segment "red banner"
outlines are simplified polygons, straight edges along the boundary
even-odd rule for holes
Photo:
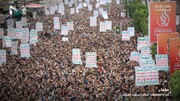
[[[179,33],[177,32],[169,34],[168,33],[166,34],[158,34],[157,37],[157,53],[160,54],[168,54],[168,43],[167,43],[169,38],[175,38],[179,37]]]
[[[176,70],[180,70],[180,38],[171,38],[173,39],[169,39],[169,54],[170,68],[170,73],[172,73]]]
[[[150,7],[149,12],[150,10],[149,19],[149,31],[150,43],[157,43],[157,34],[169,33],[177,31],[176,30],[176,2],[150,2]]]

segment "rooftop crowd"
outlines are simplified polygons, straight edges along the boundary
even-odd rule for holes
[[[21,58],[19,54],[17,55],[10,55],[10,48],[5,48],[7,51],[7,64],[0,66],[0,97],[1,101],[86,101],[133,101],[143,98],[152,101],[163,101],[165,97],[161,96],[126,96],[129,94],[154,94],[161,93],[159,90],[167,87],[167,73],[162,71],[159,72],[159,77],[160,85],[150,86],[135,86],[135,69],[134,67],[139,65],[137,62],[129,60],[130,52],[132,51],[136,51],[137,43],[137,37],[140,36],[137,32],[133,38],[132,36],[130,41],[121,41],[121,35],[115,35],[115,29],[112,31],[103,32],[99,32],[99,21],[105,21],[101,15],[97,19],[97,27],[90,27],[89,17],[93,16],[93,12],[88,11],[86,8],[81,9],[79,13],[75,13],[74,15],[69,15],[70,9],[69,7],[65,6],[65,14],[63,17],[61,14],[57,13],[53,15],[46,16],[44,13],[39,15],[35,18],[28,17],[29,29],[35,29],[35,22],[43,22],[43,31],[38,32],[38,42],[36,45],[32,45],[30,50],[31,56],[29,59]],[[123,30],[127,30],[127,27],[132,26],[130,18],[123,18],[120,14],[123,9],[122,5],[117,5],[114,0],[109,5],[108,13],[109,21],[112,21],[112,26],[118,25],[122,24]],[[85,52],[97,52],[97,62],[98,68],[91,68],[89,69],[85,67],[85,62],[81,65],[76,65],[72,64],[72,48],[77,48],[81,49],[81,53],[82,61],[85,61]],[[53,16],[59,16],[61,24],[65,24],[69,21],[74,21],[74,30],[68,33],[69,41],[67,42],[62,41],[62,35],[59,34],[60,30],[54,30],[53,21]],[[2,40],[0,40],[1,46],[2,48]],[[95,4],[94,0],[91,4]]]

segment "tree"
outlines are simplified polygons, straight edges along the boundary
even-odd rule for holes
[[[141,32],[145,35],[148,35],[148,10],[147,6],[141,3],[141,0],[134,0],[134,1],[129,3],[128,9],[130,18],[132,18],[132,22],[134,26],[136,29],[136,31]]]
[[[176,70],[178,71],[175,71],[172,75],[170,79],[169,84],[171,90],[175,101],[179,101],[180,97],[180,70]]]

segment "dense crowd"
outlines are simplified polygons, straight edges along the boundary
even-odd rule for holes
[[[31,56],[29,59],[21,58],[19,54],[17,55],[10,55],[10,48],[5,48],[7,51],[7,64],[0,66],[0,100],[3,101],[63,101],[81,101],[85,100],[90,101],[134,101],[142,98],[153,101],[161,101],[165,98],[163,96],[159,96],[155,97],[150,95],[148,96],[126,96],[129,94],[153,94],[162,93],[158,91],[163,88],[167,88],[167,73],[162,71],[159,72],[159,77],[160,85],[152,86],[135,86],[135,66],[140,65],[136,62],[129,60],[130,52],[132,51],[136,51],[137,43],[137,37],[140,36],[137,32],[133,38],[132,36],[130,41],[121,41],[121,35],[116,35],[114,31],[99,32],[99,21],[105,21],[102,16],[98,17],[97,27],[90,27],[89,17],[93,16],[93,12],[88,11],[86,8],[81,9],[79,13],[73,15],[69,15],[70,8],[65,6],[65,14],[66,15],[62,16],[58,13],[52,15],[46,16],[42,14],[34,18],[28,18],[28,25],[30,29],[35,29],[35,22],[43,22],[44,31],[38,32],[38,42],[36,45],[32,45],[30,50]],[[82,61],[85,61],[85,52],[97,52],[97,62],[98,68],[85,68],[85,62],[81,65],[72,65],[72,49],[77,48],[81,49],[81,53]],[[109,21],[112,21],[112,26],[119,25],[121,24],[123,26],[123,30],[126,30],[128,26],[132,26],[131,23],[131,19],[121,17],[122,6],[118,5],[117,6],[114,1],[110,4],[108,12]],[[74,30],[68,33],[69,41],[67,42],[62,41],[62,35],[60,34],[60,30],[54,30],[53,19],[54,16],[59,16],[61,24],[65,24],[69,21],[74,21]]]

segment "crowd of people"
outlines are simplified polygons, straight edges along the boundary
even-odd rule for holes
[[[93,12],[88,11],[87,8],[81,9],[79,13],[75,13],[74,15],[69,15],[70,7],[65,7],[65,14],[63,17],[61,14],[57,13],[53,15],[45,16],[47,15],[40,15],[35,18],[28,18],[28,27],[31,29],[35,29],[35,22],[43,22],[43,31],[38,32],[38,43],[35,45],[31,45],[30,54],[31,52],[31,57],[27,59],[20,57],[20,51],[18,55],[13,55],[7,54],[7,64],[3,65],[0,69],[0,97],[1,101],[73,101],[134,101],[142,99],[146,100],[155,101],[153,100],[160,101],[165,100],[166,96],[151,96],[151,94],[155,94],[160,93],[160,89],[167,87],[167,73],[162,71],[159,72],[159,77],[160,85],[144,86],[135,86],[135,66],[139,65],[137,62],[129,60],[130,52],[132,51],[136,51],[137,43],[137,37],[140,36],[137,32],[133,38],[132,36],[130,41],[122,41],[121,35],[115,35],[115,28],[111,31],[103,32],[99,32],[99,21],[105,21],[102,16],[98,16],[97,27],[90,27],[89,17],[93,16]],[[120,14],[123,9],[123,5],[116,5],[114,0],[109,6],[108,13],[109,21],[112,21],[112,26],[119,25],[121,24],[123,28],[121,29],[126,30],[128,26],[132,26],[130,18],[123,18]],[[69,20],[74,22],[74,31],[69,31],[68,35],[69,41],[63,42],[61,33],[60,35],[61,30],[54,30],[53,19],[54,16],[59,16],[61,24],[66,24]],[[97,52],[97,68],[85,68],[85,52]],[[81,49],[81,58],[84,63],[81,65],[76,65],[72,64],[72,48],[77,48]],[[140,94],[149,94],[149,96],[137,96]],[[7,53],[11,50],[6,47]],[[94,0],[91,4],[95,4]]]

